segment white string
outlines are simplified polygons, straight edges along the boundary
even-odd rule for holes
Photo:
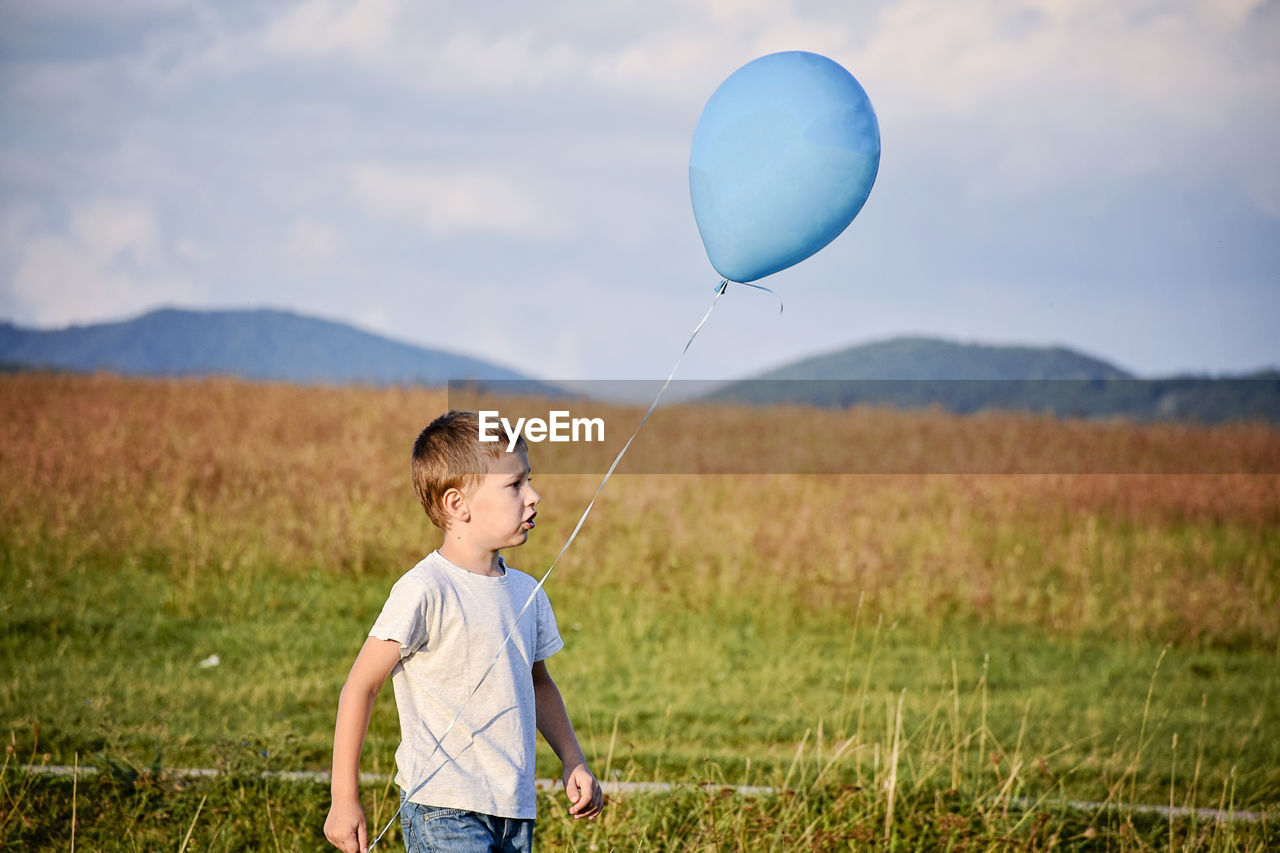
[[[548,578],[583,526],[604,486],[609,481],[637,434],[653,413],[697,335],[709,319],[721,295],[725,294],[729,282],[723,279],[716,287],[716,294],[711,305],[694,329],[675,363],[648,410],[611,464],[568,538],[516,616],[512,626],[499,649],[475,687],[457,710],[446,728],[436,740],[436,747],[428,758],[428,762],[440,748],[467,705],[476,694],[498,662],[519,625],[520,621],[546,583]],[[372,851],[398,817],[397,811],[367,849]],[[404,795],[404,799],[408,800],[430,780],[430,774]],[[767,288],[753,284],[748,286],[774,293]]]

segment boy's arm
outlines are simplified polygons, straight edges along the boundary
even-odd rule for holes
[[[563,780],[567,794],[571,802],[570,813],[576,820],[585,817],[594,819],[604,808],[604,796],[599,782],[587,767],[585,756],[577,740],[560,693],[549,673],[543,660],[533,663],[532,671],[535,696],[537,727],[561,761],[564,769]]]
[[[377,694],[400,658],[400,643],[393,640],[383,640],[369,637],[355,660],[340,695],[335,728],[331,782],[332,805],[323,829],[328,840],[345,853],[367,853],[368,843],[366,822],[359,798],[358,777],[360,755]]]

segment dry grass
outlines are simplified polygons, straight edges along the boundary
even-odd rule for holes
[[[998,625],[1030,626],[1072,636],[1096,633],[1165,642],[1275,647],[1280,634],[1280,431],[1258,426],[1201,427],[1065,424],[1022,416],[768,411],[768,433],[791,436],[798,453],[872,447],[878,455],[954,461],[973,449],[1053,447],[1055,456],[1094,471],[1182,465],[1177,461],[1214,459],[1219,470],[1255,469],[1264,473],[1170,474],[862,474],[620,475],[605,492],[579,547],[566,558],[562,572],[587,571],[586,562],[616,567],[609,582],[661,592],[667,571],[694,572],[692,588],[708,595],[753,589],[820,609],[864,606],[889,618],[967,617]],[[227,571],[264,561],[288,571],[381,572],[406,565],[434,541],[408,486],[408,447],[418,428],[447,405],[442,391],[422,390],[314,389],[224,381],[135,381],[116,378],[20,375],[0,377],[0,476],[6,484],[0,503],[9,547],[55,542],[70,561],[82,552],[165,553],[173,573]],[[542,444],[532,453],[547,499],[538,536],[519,556],[531,568],[550,559],[599,481],[594,475],[544,475],[567,446]],[[681,451],[701,437],[733,435],[740,408],[660,410],[642,435],[678,471]],[[639,418],[638,410],[610,408],[611,454]],[[687,471],[702,465],[692,450]]]

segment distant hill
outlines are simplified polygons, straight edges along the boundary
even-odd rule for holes
[[[1131,374],[1104,361],[1061,347],[1004,346],[960,343],[925,337],[900,337],[883,341],[853,346],[833,353],[807,358],[757,376],[752,380],[1029,380],[1052,379],[1133,379]]]
[[[203,311],[160,309],[127,321],[45,330],[25,328],[0,321],[0,365],[23,368],[51,368],[76,371],[106,371],[128,375],[165,376],[228,375],[258,380],[334,384],[363,383],[379,385],[408,384],[441,385],[450,380],[526,380],[520,373],[478,359],[394,341],[339,323],[277,310],[239,310]]]
[[[720,388],[706,400],[770,405],[782,403],[837,407],[863,404],[910,408],[937,406],[961,414],[991,409],[1026,411],[1073,417],[1123,417],[1144,420],[1190,420],[1208,422],[1251,419],[1280,422],[1280,373],[1271,371],[1243,377],[1138,379],[1119,367],[1066,348],[966,344],[921,337],[904,337],[862,345],[802,360]],[[339,323],[277,310],[197,311],[164,308],[127,321],[45,330],[25,328],[0,320],[0,369],[47,368],[86,372],[99,370],[128,375],[173,377],[216,375],[307,384],[435,385],[465,381],[474,391],[513,395],[560,397],[574,393],[479,359],[398,342]]]
[[[1247,376],[1219,378],[1191,377],[1141,379],[1105,361],[1062,347],[1046,348],[965,344],[928,338],[908,337],[866,344],[802,360],[720,388],[706,399],[768,405],[784,403],[830,407],[870,405],[910,408],[936,406],[962,414],[988,410],[1028,411],[1067,417],[1123,417],[1141,420],[1188,420],[1206,422],[1253,420],[1280,422],[1280,373],[1269,371]]]

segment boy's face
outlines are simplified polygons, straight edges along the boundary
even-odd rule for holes
[[[522,449],[508,453],[503,453],[491,463],[487,473],[466,494],[470,511],[469,534],[479,545],[494,551],[523,544],[527,540],[529,531],[534,527],[535,508],[541,498],[531,484],[527,453]]]

